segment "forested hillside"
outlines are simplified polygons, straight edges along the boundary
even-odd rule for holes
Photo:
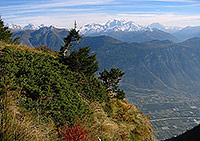
[[[64,41],[66,45],[61,48],[61,52],[54,51],[46,47],[29,48],[22,45],[6,44],[5,37],[1,38],[0,45],[0,78],[0,128],[0,138],[3,140],[85,140],[136,140],[154,140],[153,132],[149,121],[149,117],[145,115],[141,112],[133,105],[128,104],[125,98],[125,93],[118,87],[120,79],[125,74],[118,69],[113,68],[109,71],[105,70],[99,74],[99,78],[94,74],[99,69],[95,54],[91,55],[89,47],[81,47],[78,49],[72,49],[76,44],[79,38],[78,33],[75,29],[72,29]],[[74,62],[69,61],[74,59]]]

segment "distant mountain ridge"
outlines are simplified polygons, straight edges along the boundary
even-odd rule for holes
[[[104,24],[97,23],[87,24],[83,26],[79,27],[81,28],[79,29],[82,34],[91,34],[99,32],[109,32],[124,31],[128,32],[135,31],[145,31],[149,30],[150,31],[153,29],[158,29],[167,32],[172,33],[178,31],[182,29],[181,27],[173,26],[166,26],[162,25],[159,23],[153,23],[147,26],[143,26],[138,24],[133,21],[127,21],[123,19],[118,19],[120,20],[115,19],[113,20],[109,20]],[[15,31],[24,30],[37,30],[46,26],[43,24],[37,26],[33,24],[29,23],[29,24],[22,27],[23,26],[12,24],[6,24],[10,29]],[[48,27],[47,25],[46,27]]]
[[[28,30],[39,30],[41,28],[47,27],[49,26],[45,26],[44,24],[42,24],[38,26],[36,26],[30,23],[30,24],[23,26],[12,24],[8,24],[10,23],[6,24],[6,25],[10,30],[16,32],[14,31]]]
[[[182,28],[174,27],[170,27],[164,26],[158,23],[154,23],[148,26],[142,26],[132,21],[118,20],[114,19],[113,21],[110,20],[104,24],[88,24],[81,27],[80,28],[80,32],[85,35],[88,36],[96,36],[103,35],[110,36],[119,40],[131,42],[141,42],[155,40],[171,40],[177,42],[179,41],[176,37],[169,33],[167,32],[169,31],[174,32],[179,30]]]
[[[88,37],[84,38],[82,42],[82,46],[86,46],[90,45],[92,50],[97,53],[97,57],[100,63],[100,67],[103,68],[120,67],[120,69],[126,72],[123,83],[127,86],[129,85],[129,87],[125,87],[127,91],[142,91],[146,89],[156,92],[178,93],[198,93],[200,86],[199,84],[200,80],[200,56],[199,58],[200,50],[200,38],[195,38],[179,43],[175,43],[171,41],[167,40],[163,41],[155,40],[148,42],[137,43],[135,42],[122,42],[112,38],[105,36],[101,36],[97,37]]]
[[[125,27],[116,21],[113,23],[117,23],[116,22],[120,25],[120,31],[117,27],[119,26],[114,26],[112,23],[114,22],[109,22],[109,26],[107,22],[107,27],[109,27],[104,30],[107,32],[96,32],[96,31],[92,34],[84,34],[84,36],[96,36],[103,35],[110,36],[119,40],[130,42],[142,42],[154,40],[171,40],[175,42],[179,40],[176,37],[169,33],[159,30],[155,28],[154,29],[146,28],[146,29],[138,25],[137,24],[133,26],[132,23],[134,22],[131,22],[127,23],[127,30],[125,30]],[[36,30],[32,30],[36,28],[32,25],[28,25],[23,28],[23,30],[12,29],[13,35],[13,37],[16,37],[21,36],[20,42],[25,45],[31,47],[45,45],[52,49],[57,48],[63,45],[64,45],[63,39],[68,35],[68,30],[66,29],[62,29],[56,28],[52,26],[48,27],[43,25],[44,26],[40,26],[40,28]],[[16,26],[16,28],[20,29],[21,28]],[[128,29],[132,30],[133,31],[128,31]],[[113,27],[115,30],[117,31],[113,31]],[[122,32],[122,28],[124,28],[123,30]]]
[[[59,29],[52,26],[49,27],[43,27],[37,30],[22,30],[14,32],[13,35],[14,38],[20,36],[20,38],[19,40],[21,44],[26,45],[29,47],[47,46],[48,47],[54,50],[59,50],[61,46],[65,45],[63,40],[68,34],[68,30],[64,29]]]
[[[148,26],[148,27],[154,29],[155,28],[156,29],[160,29],[158,30],[164,31],[170,33],[174,33],[179,31],[183,29],[183,28],[176,26],[166,26],[162,25],[159,23],[153,23],[149,25]]]
[[[117,32],[122,31],[131,32],[131,31],[152,30],[146,27],[144,27],[132,21],[125,22],[127,21],[123,20],[118,20],[114,19],[113,21],[110,20],[104,24],[98,24],[92,23],[94,24],[88,24],[81,27],[80,26],[80,31],[81,33],[86,35],[95,33],[104,32]]]
[[[104,35],[112,37],[122,41],[129,42],[144,42],[154,40],[171,40],[175,42],[177,42],[180,40],[171,34],[157,29],[153,29],[151,30],[146,30],[132,31],[128,32],[124,31],[110,32],[103,32],[91,34],[87,35],[90,36],[97,36]]]
[[[131,86],[136,87],[145,88],[158,90],[172,90],[184,92],[184,91],[191,90],[196,91],[199,87],[200,78],[196,76],[200,76],[199,72],[200,60],[199,56],[200,52],[199,47],[200,42],[200,38],[194,38],[180,43],[176,43],[172,41],[163,39],[163,41],[152,39],[152,41],[148,41],[139,43],[135,42],[126,42],[115,39],[108,36],[99,36],[97,37],[84,37],[82,41],[83,46],[91,46],[92,50],[96,52],[102,64],[101,68],[108,68],[116,66],[127,72],[127,75],[125,83],[132,83]],[[46,46],[54,50],[59,51],[61,46],[65,45],[64,44],[63,38],[68,35],[68,30],[64,29],[59,29],[52,27],[44,27],[37,30],[27,30],[15,32],[14,33],[13,37],[21,36],[20,42],[30,47],[42,46]],[[129,34],[132,34],[128,32],[126,37],[131,39],[138,37],[136,36],[131,38]],[[135,80],[142,80],[140,84]],[[147,35],[149,35],[148,31],[143,32]],[[159,30],[155,32],[160,32],[166,35],[166,34]],[[179,75],[170,75],[175,73]],[[165,74],[164,76],[158,75],[160,74]],[[143,79],[144,74],[147,76]],[[139,70],[143,69],[143,73]],[[124,59],[127,62],[123,63]],[[154,75],[157,74],[158,76]]]
[[[113,19],[115,20],[110,20],[108,21],[104,24],[98,24],[96,23],[84,25],[85,26],[80,27],[80,32],[87,35],[96,33],[105,32],[125,32],[142,31],[153,31],[151,30],[156,29],[161,30],[166,32],[170,32],[170,33],[178,31],[182,29],[181,27],[177,27],[169,26],[171,27],[161,25],[160,23],[153,23],[148,26],[143,26],[136,23],[132,21],[126,21],[122,19],[120,20]]]
[[[176,26],[165,26],[159,23],[153,23],[147,26],[143,26],[138,24],[133,21],[126,21],[122,19],[120,20],[113,19],[115,20],[108,20],[106,23],[102,24],[99,23],[87,24],[79,28],[80,32],[85,36],[98,36],[103,35],[110,36],[119,40],[131,42],[142,42],[154,40],[171,40],[175,42],[180,42],[189,39],[189,38],[200,37],[200,26],[196,26],[192,27],[190,26],[183,28]],[[7,24],[11,31],[16,32],[28,30],[39,30],[40,28],[49,27],[42,24],[40,26],[36,26],[32,24],[29,24],[23,27],[22,27],[18,25],[11,24]]]
[[[186,27],[179,31],[174,33],[173,35],[182,40],[182,41],[185,40],[190,39],[188,38],[200,37],[200,26],[194,26],[196,27],[189,26],[187,27]]]

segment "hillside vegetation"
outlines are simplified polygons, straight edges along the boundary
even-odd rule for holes
[[[97,78],[95,74],[91,73],[97,66],[96,66],[89,72],[82,70],[80,66],[84,64],[84,58],[78,57],[78,62],[73,66],[66,63],[70,56],[74,53],[76,58],[76,53],[83,55],[80,51],[89,52],[84,55],[90,57],[86,59],[94,58],[96,55],[89,55],[90,49],[86,47],[80,48],[71,53],[69,56],[61,57],[60,53],[49,49],[46,47],[28,48],[24,46],[8,44],[0,40],[0,87],[0,138],[3,140],[60,140],[63,138],[67,140],[96,140],[100,139],[105,140],[154,140],[153,132],[149,121],[149,117],[144,115],[133,105],[128,104],[126,100],[122,97],[117,97],[115,92],[111,90],[104,85],[104,82]]]

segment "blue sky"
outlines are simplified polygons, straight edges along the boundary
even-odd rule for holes
[[[195,26],[200,25],[200,0],[0,0],[0,14],[5,23],[10,23],[24,25],[31,23],[38,25],[42,24],[49,25],[53,25],[59,27],[72,28],[74,20],[77,20],[79,26],[90,23],[103,23],[111,19],[124,19],[128,21],[130,20],[142,25],[146,25],[150,24],[154,22],[158,22],[165,25],[172,26]]]

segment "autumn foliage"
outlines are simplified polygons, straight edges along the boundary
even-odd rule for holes
[[[61,136],[63,136],[63,138],[67,141],[91,141],[95,140],[90,136],[89,132],[90,134],[92,131],[85,129],[78,123],[76,123],[76,124],[72,126],[68,125],[65,124],[64,127],[58,127],[58,131]]]

